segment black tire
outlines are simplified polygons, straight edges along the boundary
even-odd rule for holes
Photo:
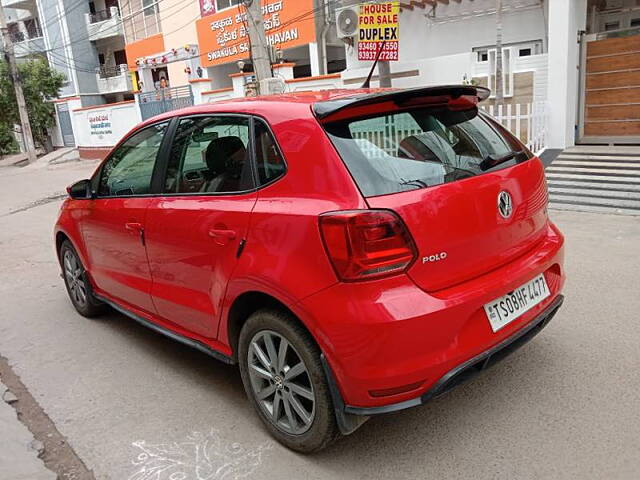
[[[240,333],[238,349],[238,357],[243,384],[250,401],[268,430],[280,443],[293,450],[303,453],[310,453],[322,450],[339,436],[331,395],[320,359],[320,350],[305,329],[288,313],[276,310],[266,309],[255,312],[245,323]],[[278,336],[287,340],[288,360],[293,358],[297,366],[297,359],[301,360],[306,370],[301,374],[289,380],[276,367],[273,371],[273,379],[259,378],[264,386],[262,391],[272,388],[282,389],[274,393],[271,414],[267,411],[268,407],[264,406],[268,400],[259,400],[254,385],[257,377],[256,373],[249,374],[249,362],[257,363],[258,359],[251,341],[263,342],[265,333],[275,340],[274,344],[280,357]],[[298,426],[305,423],[303,417],[297,414],[294,404],[308,406],[310,401],[299,395],[296,390],[301,385],[291,385],[296,382],[309,385],[313,397],[312,420],[304,427],[306,431],[295,433],[290,432],[279,424],[275,397],[280,393],[279,408],[286,410],[285,403],[289,405],[289,410],[282,415],[281,423],[291,424],[289,415],[292,411]],[[287,372],[288,365],[281,371]],[[278,384],[278,377],[282,379]],[[273,414],[274,409],[276,420]]]
[[[63,279],[70,299],[73,305],[78,312],[85,317],[91,318],[99,315],[105,311],[105,304],[96,298],[84,267],[75,249],[69,241],[65,240],[61,245],[59,255]],[[67,265],[67,260],[72,261],[71,268]],[[75,274],[71,274],[71,270],[75,270]]]

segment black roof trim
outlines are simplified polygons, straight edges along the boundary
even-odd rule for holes
[[[395,101],[399,103],[412,97],[425,96],[450,95],[455,98],[464,95],[476,95],[481,102],[490,96],[490,92],[487,88],[469,85],[448,85],[446,86],[424,87],[388,90],[369,93],[361,93],[342,98],[314,103],[313,108],[314,112],[318,119],[323,119],[347,108],[372,104],[390,100]]]

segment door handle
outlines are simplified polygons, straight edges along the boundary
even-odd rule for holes
[[[125,224],[125,229],[129,232],[133,234],[138,234],[140,238],[140,240],[143,246],[145,245],[144,227],[141,223],[133,222],[128,222],[126,223]]]
[[[214,239],[215,242],[220,245],[226,245],[230,241],[235,239],[237,235],[235,231],[227,229],[209,229],[209,236]]]

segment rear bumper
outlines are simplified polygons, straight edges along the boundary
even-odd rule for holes
[[[493,347],[456,366],[440,378],[427,392],[416,398],[392,404],[375,407],[360,407],[345,405],[342,401],[343,412],[350,415],[367,416],[389,413],[421,405],[435,397],[447,392],[459,385],[474,377],[482,371],[494,365],[525,344],[541,331],[550,321],[562,305],[564,297],[559,294],[545,310],[524,327],[517,331],[509,337]],[[331,394],[335,397],[341,395],[337,389]],[[330,382],[334,388],[336,382]]]
[[[443,291],[428,293],[421,289],[406,276],[400,275],[370,282],[339,283],[307,298],[298,304],[296,311],[309,327],[324,354],[345,412],[358,415],[368,415],[401,409],[416,405],[444,390],[454,376],[449,375],[462,365],[477,364],[479,358],[517,338],[547,312],[557,307],[565,279],[563,265],[563,237],[551,224],[545,239],[536,248],[511,263],[477,278]],[[541,273],[545,275],[551,296],[498,331],[493,332],[483,309],[483,305],[517,288]]]

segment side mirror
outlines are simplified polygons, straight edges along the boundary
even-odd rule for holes
[[[89,199],[93,198],[91,187],[91,181],[87,179],[81,180],[67,187],[67,192],[72,199]]]

